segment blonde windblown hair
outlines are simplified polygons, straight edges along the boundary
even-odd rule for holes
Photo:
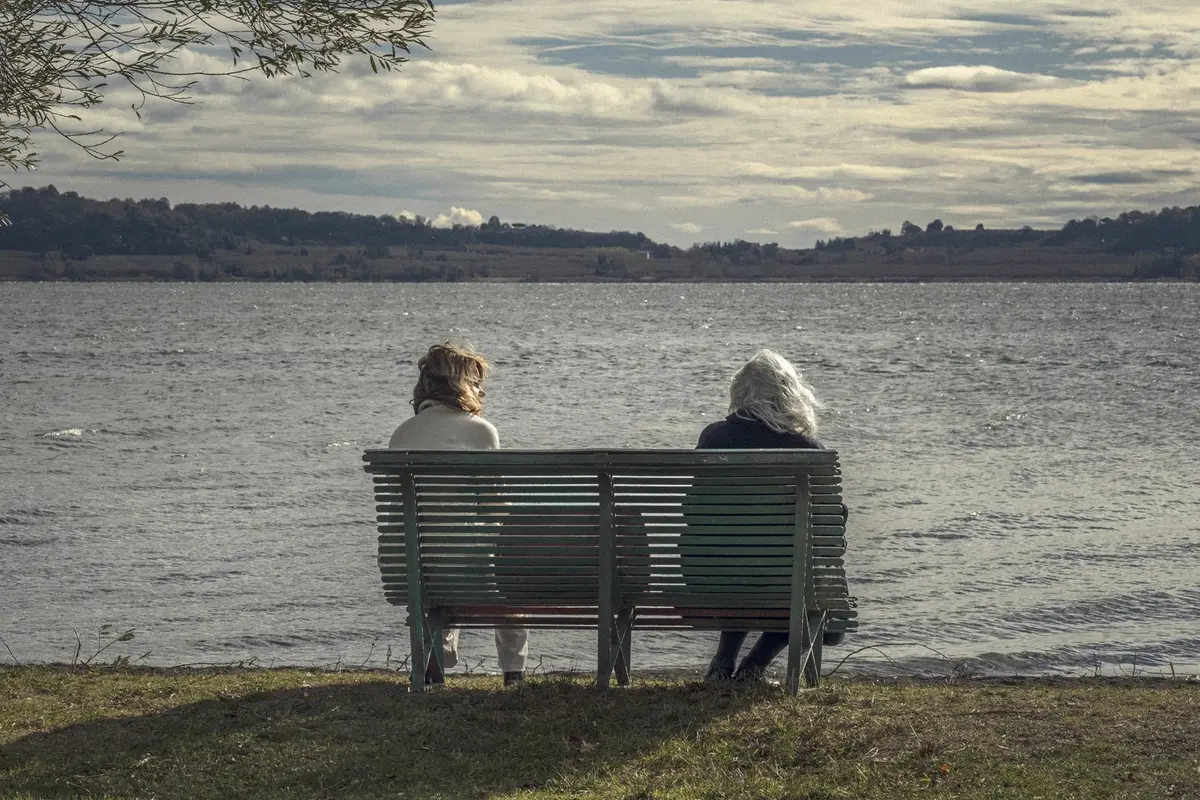
[[[484,392],[481,385],[492,367],[483,356],[467,348],[447,342],[431,347],[418,363],[419,377],[413,391],[412,404],[415,412],[419,412],[423,403],[430,401],[436,402],[474,414],[482,412]]]
[[[739,417],[757,420],[778,433],[792,432],[815,437],[817,430],[817,411],[825,406],[815,396],[814,391],[794,365],[777,353],[762,348],[733,375],[730,390],[730,413]]]

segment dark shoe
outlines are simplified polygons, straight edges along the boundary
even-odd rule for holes
[[[732,680],[734,672],[734,664],[732,660],[726,660],[714,657],[711,662],[705,676],[704,680],[711,682]]]
[[[825,632],[823,635],[823,646],[836,646],[841,645],[845,636],[845,631],[835,631],[833,632]]]
[[[788,646],[788,632],[776,631],[767,631],[762,634],[742,661],[734,675],[733,680],[743,683],[756,683],[764,681],[767,670],[776,657]]]
[[[510,687],[523,681],[525,677],[524,671],[506,671],[503,674],[504,687]]]
[[[755,663],[748,663],[745,661],[733,675],[732,680],[737,683],[749,684],[765,682],[766,668]]]

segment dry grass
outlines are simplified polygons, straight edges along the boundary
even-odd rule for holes
[[[771,688],[734,689],[678,680],[646,681],[601,696],[582,679],[543,678],[506,692],[493,677],[452,678],[446,690],[411,696],[402,677],[382,672],[131,670],[36,668],[0,668],[0,797],[55,797],[608,798],[648,800],[683,798],[985,797],[990,798],[1200,798],[1200,684],[1143,679],[976,681],[955,684],[834,679],[794,700]]]

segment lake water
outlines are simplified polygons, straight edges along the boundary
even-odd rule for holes
[[[101,655],[127,654],[152,665],[256,659],[263,664],[379,663],[408,651],[402,611],[384,603],[376,565],[371,484],[359,461],[364,448],[380,446],[406,414],[418,355],[446,336],[471,342],[495,362],[487,412],[508,448],[692,447],[703,425],[723,415],[729,376],[760,345],[794,358],[829,405],[819,436],[841,452],[851,522],[847,560],[851,590],[860,600],[861,631],[826,656],[827,667],[855,647],[877,646],[850,659],[842,670],[897,672],[948,671],[959,658],[992,673],[1200,671],[1200,285],[342,285],[0,284],[0,637],[0,661],[70,661],[79,635],[85,656],[96,650],[100,625],[137,632]],[[702,667],[714,636],[643,633],[634,637],[635,668]],[[532,636],[533,663],[561,668],[594,664],[594,633],[544,633]],[[490,633],[466,632],[463,652],[494,668]]]

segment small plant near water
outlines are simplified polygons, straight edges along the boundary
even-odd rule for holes
[[[131,628],[119,633],[115,633],[115,626],[111,624],[102,624],[97,631],[95,650],[85,657],[81,657],[83,652],[84,644],[78,629],[74,629],[76,639],[75,648],[70,665],[73,670],[80,666],[87,667],[116,644],[134,640],[136,629]],[[116,655],[112,663],[113,667],[121,667],[128,666],[141,661],[148,657],[151,651],[147,652],[133,661],[128,655]]]

